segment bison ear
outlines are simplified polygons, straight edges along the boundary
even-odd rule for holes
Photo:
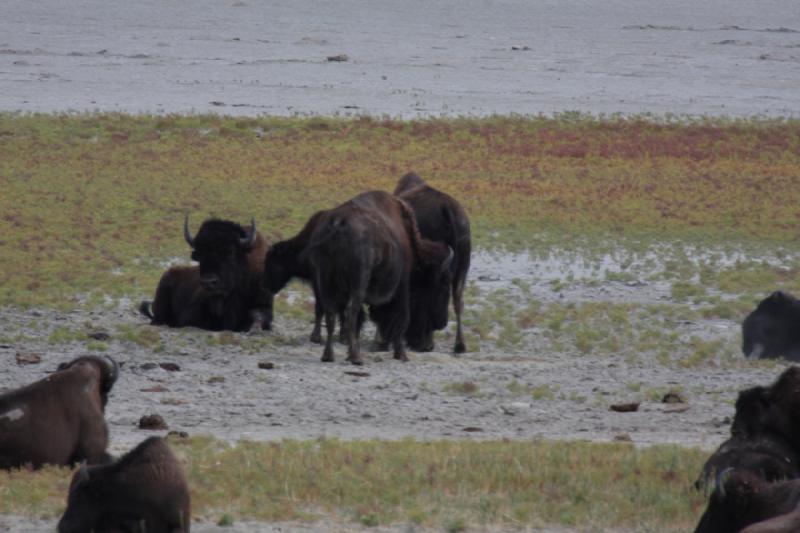
[[[785,293],[784,292],[779,290],[772,293],[769,298],[774,302],[777,303],[782,303],[786,301],[787,301],[787,297]]]

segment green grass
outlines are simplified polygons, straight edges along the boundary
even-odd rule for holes
[[[392,189],[399,176],[411,169],[459,199],[470,214],[476,246],[543,249],[559,246],[612,247],[673,240],[696,243],[700,248],[710,242],[755,242],[773,249],[796,243],[800,193],[800,120],[746,120],[598,119],[569,113],[550,118],[435,119],[418,121],[306,118],[237,118],[214,116],[28,115],[0,114],[0,247],[0,301],[13,304],[68,307],[102,304],[106,298],[151,295],[166,259],[189,256],[180,231],[184,212],[193,213],[193,229],[209,214],[245,222],[252,216],[270,240],[294,234],[314,210],[330,207],[366,189]],[[782,210],[762,203],[768,198],[781,198]],[[720,279],[719,284],[752,284],[756,281]]]
[[[345,442],[330,440],[260,443],[242,442],[233,447],[205,437],[173,442],[173,447],[187,465],[194,517],[226,525],[240,520],[313,521],[334,515],[367,526],[410,523],[452,531],[499,526],[522,528],[556,524],[582,529],[626,528],[641,531],[687,531],[697,522],[705,498],[690,487],[706,456],[703,451],[663,445],[642,449],[624,443],[471,441],[369,441]],[[69,477],[68,470],[49,468],[37,473],[0,472],[0,513],[15,513],[39,517],[56,517],[63,509]]]

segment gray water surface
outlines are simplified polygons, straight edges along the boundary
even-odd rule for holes
[[[575,110],[594,113],[629,113],[800,116],[800,7],[796,0],[719,0],[700,2],[689,0],[546,0],[372,1],[140,0],[129,2],[101,0],[4,0],[0,6],[0,110],[34,112],[81,111],[119,111],[132,113],[211,112],[237,115],[366,114],[407,118],[446,115],[536,114]],[[347,62],[327,61],[328,56],[347,54]]]

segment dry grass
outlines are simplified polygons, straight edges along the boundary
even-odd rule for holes
[[[704,452],[665,445],[641,450],[625,443],[595,444],[580,442],[459,442],[373,441],[347,442],[324,440],[307,442],[241,443],[232,447],[211,439],[194,438],[172,444],[187,464],[193,499],[193,516],[215,522],[227,516],[229,520],[316,520],[332,515],[367,525],[410,523],[446,528],[459,522],[466,527],[506,526],[519,528],[555,524],[596,531],[611,528],[629,528],[639,531],[687,531],[696,521],[705,502],[690,486],[704,459]],[[0,512],[53,517],[62,511],[70,472],[65,469],[48,469],[35,473],[0,473]]]

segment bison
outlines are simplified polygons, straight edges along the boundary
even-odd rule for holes
[[[309,339],[315,343],[322,343],[321,326],[323,310],[317,287],[313,270],[307,255],[303,254],[310,241],[311,235],[325,215],[326,211],[319,211],[312,215],[298,234],[289,239],[278,242],[268,248],[264,264],[264,283],[267,290],[274,295],[284,288],[295,277],[311,284],[315,300],[315,323]],[[359,331],[364,320],[364,312],[360,310],[358,320]],[[345,338],[344,330],[340,330],[340,337],[344,342]],[[340,315],[340,325],[343,324],[343,315]]]
[[[742,325],[742,351],[747,358],[758,359],[777,358],[781,357],[791,360],[800,361],[800,301],[790,294],[780,291],[776,291],[759,303],[755,310],[746,317]]]
[[[199,266],[184,266],[172,267],[164,273],[158,285],[152,306],[147,300],[140,305],[140,311],[151,320],[151,325],[166,325],[170,327],[184,327],[191,326],[214,331],[226,330],[237,331],[248,331],[252,326],[257,315],[261,315],[262,329],[270,329],[272,317],[272,298],[263,287],[264,258],[267,246],[263,237],[258,233],[254,221],[247,230],[234,222],[210,218],[203,223],[195,237],[190,234],[187,215],[184,222],[184,236],[192,251],[191,258],[198,262]]]
[[[455,252],[450,266],[453,306],[456,317],[456,335],[454,349],[455,354],[466,352],[462,327],[463,295],[470,263],[471,245],[470,223],[465,211],[458,201],[447,194],[429,186],[421,177],[414,173],[409,173],[400,178],[394,191],[395,195],[406,202],[414,212],[421,236],[426,239],[446,244]],[[434,348],[433,331],[443,329],[447,324],[446,312],[443,321],[436,321],[434,315],[425,311],[431,308],[439,308],[443,303],[446,310],[448,302],[434,302],[434,298],[449,298],[450,294],[432,290],[431,283],[435,285],[440,281],[422,276],[413,276],[411,284],[411,319],[405,335],[410,348],[420,351],[429,351]]]
[[[709,500],[708,505],[697,526],[695,533],[737,533],[747,526],[793,512],[800,502],[800,480],[793,480],[771,483],[767,482],[751,472],[729,469],[720,473],[717,477],[716,487]]]
[[[795,449],[783,435],[770,428],[766,423],[770,407],[767,387],[754,387],[740,392],[736,405],[736,411],[731,430],[732,437],[724,442],[707,461],[699,478],[695,483],[695,487],[699,489],[707,486],[719,472],[732,468],[738,471],[746,470],[768,482],[795,478],[800,476],[800,450]]]
[[[58,533],[110,533],[123,531],[133,533],[190,533],[190,496],[186,479],[181,465],[163,438],[151,436],[118,460],[110,464],[91,466],[84,465],[74,474],[70,485],[66,510],[58,524]]]
[[[376,323],[380,336],[392,345],[395,359],[406,360],[404,337],[409,321],[409,294],[412,275],[440,281],[429,289],[435,293],[449,292],[449,275],[453,252],[444,244],[426,240],[421,237],[412,209],[403,201],[383,191],[371,191],[362,194],[327,212],[312,233],[311,240],[300,259],[310,261],[325,316],[327,335],[322,361],[333,361],[332,337],[335,315],[343,311],[348,348],[348,361],[358,365],[362,364],[358,337],[357,318],[360,310],[365,303],[369,306],[370,318]],[[441,315],[448,313],[446,307],[426,310],[435,315],[433,322],[441,322]],[[431,296],[431,302],[441,302],[442,298],[435,294]]]
[[[84,460],[90,463],[107,462],[108,429],[104,417],[104,410],[108,395],[118,377],[119,369],[115,361],[108,357],[83,356],[59,366],[57,371],[46,378],[21,388],[0,395],[0,468],[14,468],[29,465],[36,469],[45,464],[68,465]]]
[[[740,533],[795,533],[800,531],[800,507],[796,507],[792,512],[774,517],[754,524],[742,529]]]

